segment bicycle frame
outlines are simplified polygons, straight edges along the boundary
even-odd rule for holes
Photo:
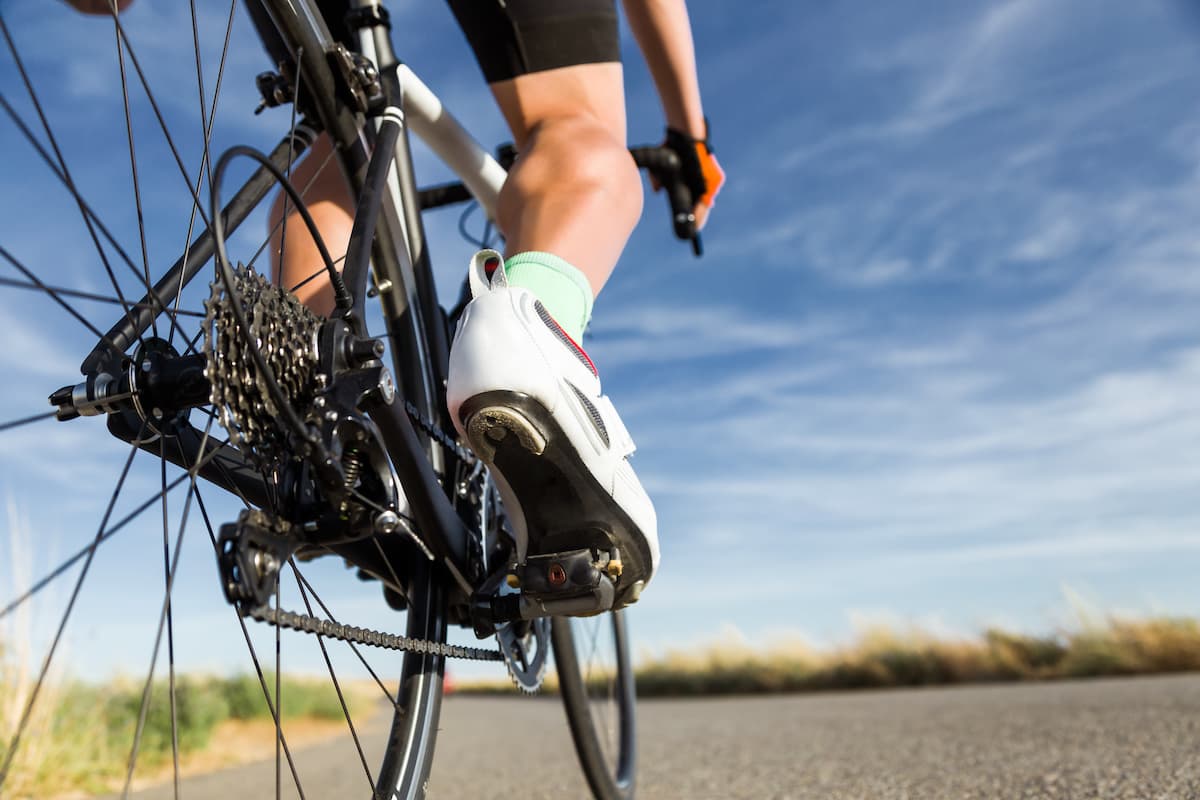
[[[392,161],[383,208],[372,242],[371,265],[384,314],[399,391],[391,404],[377,404],[367,411],[380,432],[407,498],[422,542],[454,579],[456,602],[465,602],[483,580],[483,533],[469,530],[453,507],[453,457],[436,442],[417,432],[405,408],[411,402],[423,417],[448,430],[444,391],[449,346],[446,317],[435,295],[408,139],[410,126],[461,178],[489,214],[493,214],[505,171],[462,127],[410,68],[397,62],[382,15],[375,13],[376,22],[358,30],[362,54],[373,61],[381,71],[389,105],[401,110],[403,123],[393,154],[377,154]],[[369,162],[371,130],[334,99],[338,90],[326,60],[329,33],[310,0],[257,0],[277,27],[288,26],[288,40],[298,43],[294,56],[307,90],[306,97],[343,139],[356,139],[360,146],[346,156],[351,168],[345,176],[356,198],[361,193]],[[142,301],[142,310],[117,321],[80,367],[85,375],[117,371],[125,348],[149,330],[156,315],[168,306],[214,255],[212,231],[205,231]],[[138,446],[187,469],[199,463],[198,475],[261,506],[268,504],[268,485],[237,449],[227,445],[216,447],[192,427],[167,440],[161,437]],[[275,181],[265,167],[258,169],[221,212],[227,236],[243,222],[251,209],[262,201]],[[268,159],[282,171],[295,163],[315,140],[314,125],[304,120],[274,148]],[[332,546],[337,553],[403,592],[405,587],[393,585],[376,549],[361,542]],[[143,423],[133,412],[109,414],[109,430],[125,441],[138,439]],[[385,537],[383,560],[403,564],[420,552],[401,537]],[[379,0],[354,0],[355,9],[379,12]],[[352,299],[360,321],[366,298],[362,293]],[[312,39],[308,28],[296,22],[300,13],[321,36]]]

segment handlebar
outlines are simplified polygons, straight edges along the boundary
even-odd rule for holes
[[[646,169],[664,189],[670,206],[674,231],[677,238],[691,241],[694,254],[698,257],[703,256],[703,247],[693,211],[695,201],[689,188],[681,177],[681,165],[677,154],[669,148],[658,146],[641,146],[630,148],[630,152],[639,168]]]
[[[691,242],[694,254],[698,257],[703,256],[703,247],[693,211],[695,200],[690,189],[682,178],[679,158],[673,150],[662,146],[641,146],[630,148],[630,153],[639,168],[647,170],[664,189],[669,202],[674,232],[677,238]],[[471,200],[471,195],[463,184],[455,182],[420,189],[419,205],[423,210]],[[517,154],[511,145],[503,145],[498,151],[500,163],[508,170]]]

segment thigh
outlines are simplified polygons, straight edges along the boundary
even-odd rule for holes
[[[610,142],[623,148],[626,140],[626,119],[622,71],[620,63],[585,64],[526,74],[490,84],[493,94],[512,131],[517,149],[522,151],[532,130],[541,123],[551,120],[572,120],[594,131],[602,130]]]

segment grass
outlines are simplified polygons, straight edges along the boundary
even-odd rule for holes
[[[119,790],[123,784],[142,705],[143,682],[118,679],[99,686],[67,679],[61,669],[53,668],[43,681],[27,719],[22,723],[37,683],[40,663],[31,651],[32,634],[42,622],[28,602],[0,621],[0,769],[4,765],[13,735],[20,727],[23,732],[0,796],[14,799]],[[271,721],[272,717],[257,675],[224,677],[178,676],[175,689],[175,730],[181,756],[204,752],[218,726],[228,721]],[[345,728],[342,708],[335,690],[327,680],[284,677],[281,682],[281,708],[286,732],[313,720],[333,720]],[[165,679],[152,684],[137,760],[137,775],[153,775],[171,763],[173,753],[170,693]],[[0,587],[9,580],[0,597],[14,597],[31,584],[32,552],[28,525],[10,498],[6,505],[9,534],[8,575],[0,575]],[[351,713],[368,706],[375,695],[359,685],[343,686]],[[268,741],[273,741],[272,724],[247,726],[265,732]],[[275,677],[268,673],[264,680],[274,696]],[[58,652],[57,665],[70,662],[68,652]]]
[[[1046,636],[1033,636],[992,629],[973,639],[946,640],[916,630],[902,635],[885,628],[871,629],[850,645],[823,653],[795,645],[763,652],[716,648],[700,653],[675,653],[643,663],[637,670],[638,693],[642,696],[673,696],[811,691],[1155,674],[1200,670],[1200,620],[1182,618],[1121,619],[1113,617],[1100,624]]]
[[[5,797],[42,797],[70,791],[98,792],[120,788],[126,774],[130,748],[137,730],[143,685],[119,680],[103,685],[50,682],[37,700],[36,711],[24,734],[13,769],[5,783]],[[178,676],[175,691],[176,732],[181,757],[204,750],[218,725],[227,720],[272,719],[257,676],[243,675],[227,678]],[[343,720],[343,712],[335,691],[328,681],[283,677],[280,693],[284,723],[312,719]],[[162,679],[153,684],[138,755],[138,770],[151,772],[171,762],[173,750],[169,686]],[[8,682],[9,671],[0,672],[0,695],[19,702],[7,702],[3,722],[4,739],[0,743],[0,762],[27,700],[29,687]],[[347,699],[352,714],[368,701],[360,690],[349,691]],[[273,693],[275,677],[266,675],[266,682]]]
[[[885,627],[870,628],[847,646],[822,651],[796,643],[755,651],[741,644],[716,646],[699,651],[672,652],[660,657],[643,659],[637,670],[637,691],[641,697],[776,693],[1098,677],[1200,671],[1200,620],[1168,617],[1133,619],[1111,617],[1052,635],[1032,636],[993,628],[974,638],[948,639],[914,629],[901,633]],[[514,691],[508,681],[462,682],[457,689],[465,693],[506,693]]]

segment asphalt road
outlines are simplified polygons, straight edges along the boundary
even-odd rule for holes
[[[955,798],[1119,798],[1136,800],[1200,798],[1200,675],[1172,677],[774,697],[643,701],[639,706],[639,798]],[[445,703],[429,797],[521,800],[588,797],[557,698],[450,698]],[[307,798],[370,796],[368,783],[353,748],[319,745],[296,754]],[[182,795],[191,800],[274,796],[274,763],[236,769],[186,781]],[[172,797],[170,786],[136,795],[147,799]],[[378,723],[364,735],[380,741],[384,726]]]

